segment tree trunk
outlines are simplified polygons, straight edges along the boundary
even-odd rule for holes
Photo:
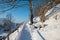
[[[7,40],[9,40],[9,36],[8,35]]]
[[[32,9],[32,5],[31,0],[27,0],[29,1],[30,13],[30,25],[34,24],[33,23],[33,16]]]

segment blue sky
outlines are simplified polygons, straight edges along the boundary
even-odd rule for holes
[[[14,22],[17,22],[28,21],[30,17],[30,13],[29,6],[25,6],[23,7],[15,8],[8,11],[2,14],[0,14],[0,18],[5,18],[7,14],[10,14],[11,13],[13,17],[12,18]]]
[[[0,18],[5,18],[7,14],[10,14],[11,13],[13,17],[11,18],[16,22],[28,21],[30,17],[29,18],[30,14],[29,7],[27,5],[26,7],[16,8],[8,11],[2,14],[0,14]]]
[[[12,18],[14,22],[17,22],[28,21],[30,17],[30,13],[29,6],[25,6],[23,7],[15,8],[8,11],[2,14],[0,14],[0,18],[5,18],[7,14],[10,14],[11,13],[13,17]],[[29,2],[21,2],[18,4],[24,4]],[[38,2],[42,3],[42,1],[41,0]]]

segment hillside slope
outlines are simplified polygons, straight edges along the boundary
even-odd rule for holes
[[[40,39],[40,40],[42,39],[42,40],[60,40],[60,4],[59,4],[56,6],[50,9],[46,14],[46,18],[48,19],[42,24],[40,21],[39,17],[35,17],[33,20],[34,20],[34,22],[33,25],[29,25],[29,22],[27,23],[28,24],[28,26],[32,32],[33,31],[33,35],[35,36],[33,38],[35,38],[36,40]],[[42,28],[40,28],[40,25],[42,25]],[[36,39],[38,37],[38,39]],[[38,35],[40,35],[38,36]],[[57,19],[56,18],[57,18]],[[37,27],[37,28],[36,28]],[[36,36],[37,36],[37,37]]]

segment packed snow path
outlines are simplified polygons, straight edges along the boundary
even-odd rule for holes
[[[33,40],[31,38],[30,31],[29,33],[28,29],[26,25],[24,25],[22,30],[18,35],[18,39],[16,40]]]

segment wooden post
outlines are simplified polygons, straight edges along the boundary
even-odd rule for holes
[[[9,36],[8,35],[7,40],[9,40]]]

